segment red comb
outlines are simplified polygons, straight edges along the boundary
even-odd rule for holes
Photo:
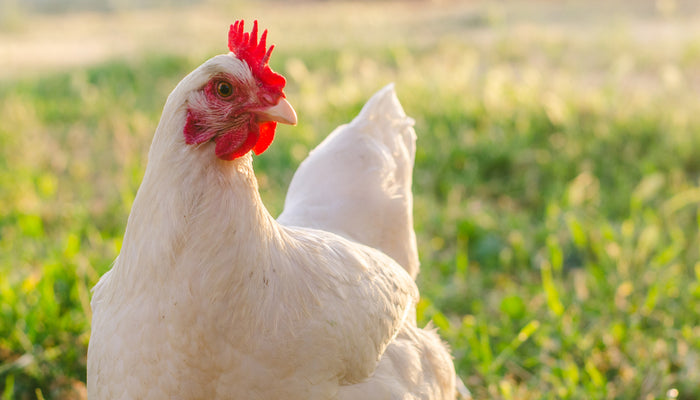
[[[280,91],[284,88],[286,81],[284,77],[272,71],[268,64],[274,45],[266,49],[266,45],[267,29],[262,33],[259,43],[257,38],[258,30],[258,21],[255,19],[253,28],[250,33],[244,32],[244,20],[237,20],[230,28],[228,36],[228,47],[239,59],[246,62],[249,66],[254,76],[271,89]]]

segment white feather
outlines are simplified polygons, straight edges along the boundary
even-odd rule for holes
[[[333,232],[383,251],[401,264],[414,277],[418,274],[419,262],[413,225],[411,188],[416,136],[413,127],[413,120],[406,116],[397,98],[392,85],[388,85],[370,99],[356,118],[349,124],[338,127],[317,147],[313,150],[294,175],[287,194],[284,211],[277,220],[284,224],[313,227]]]

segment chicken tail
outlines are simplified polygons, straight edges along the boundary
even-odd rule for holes
[[[419,264],[412,214],[413,200],[411,189],[416,137],[413,127],[414,121],[406,115],[395,93],[394,85],[390,84],[379,91],[367,102],[359,114],[351,123],[338,127],[320,144],[313,150],[294,175],[285,202],[285,209],[278,219],[281,224],[327,230],[371,247],[377,248],[393,258],[415,278],[418,272]]]

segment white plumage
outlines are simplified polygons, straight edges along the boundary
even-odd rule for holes
[[[88,354],[88,392],[91,399],[447,399],[455,398],[455,373],[450,354],[435,332],[416,328],[414,310],[419,295],[413,279],[419,267],[411,214],[412,201],[410,187],[415,135],[390,86],[373,97],[354,122],[335,131],[306,160],[293,179],[282,216],[276,221],[260,201],[250,153],[228,162],[215,157],[213,140],[196,146],[186,145],[182,133],[188,116],[187,107],[211,77],[225,74],[243,82],[250,80],[250,69],[232,54],[216,56],[184,78],[169,97],[151,147],[147,169],[130,214],[120,255],[94,289],[92,332]]]
[[[406,116],[394,92],[393,85],[389,85],[373,96],[352,123],[338,127],[312,152],[295,173],[286,197],[284,210],[278,219],[281,224],[306,226],[330,231],[381,250],[396,260],[415,278],[418,272],[419,264],[415,235],[413,227],[411,186],[416,137],[413,128],[413,120]]]

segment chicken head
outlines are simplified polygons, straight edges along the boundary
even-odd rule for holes
[[[296,125],[296,114],[291,105],[285,100],[284,87],[286,83],[285,78],[275,72],[267,65],[274,46],[266,49],[267,29],[257,41],[258,25],[256,20],[250,33],[244,32],[244,21],[237,21],[229,29],[229,47],[231,53],[215,57],[206,64],[210,77],[203,86],[190,95],[187,102],[187,115],[183,133],[187,145],[196,145],[211,141],[215,142],[215,154],[222,160],[233,160],[253,150],[257,155],[266,150],[272,141],[277,122]]]

